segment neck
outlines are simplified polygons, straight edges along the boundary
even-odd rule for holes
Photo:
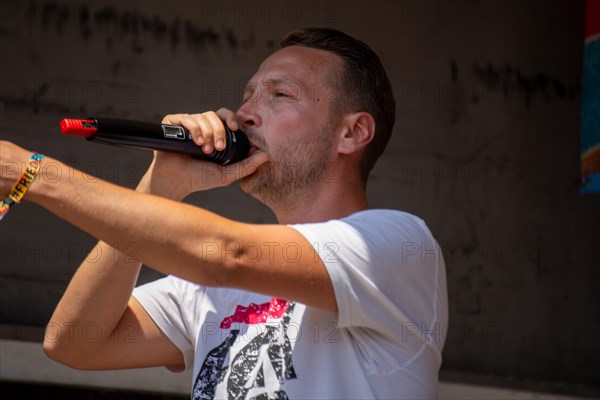
[[[345,217],[359,211],[366,210],[368,207],[365,191],[360,184],[356,185],[347,183],[342,185],[326,183],[313,188],[295,194],[293,204],[285,204],[269,205],[275,214],[279,223],[284,224],[321,222]]]

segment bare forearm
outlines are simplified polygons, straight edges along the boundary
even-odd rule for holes
[[[72,170],[55,176],[44,176],[30,188],[29,199],[83,230],[116,248],[124,243],[135,249],[135,258],[163,273],[176,275],[199,283],[212,284],[214,280],[218,280],[218,258],[213,255],[205,260],[200,257],[203,246],[226,242],[230,234],[225,232],[232,230],[236,224],[209,212],[184,204],[174,202],[160,197],[132,191],[103,181],[86,179],[81,172]],[[70,167],[57,163],[61,168],[48,168],[46,174]],[[198,264],[200,260],[204,268],[189,268]],[[223,226],[226,220],[228,222],[227,229]]]
[[[127,311],[130,306],[131,295],[136,283],[142,263],[136,259],[138,247],[135,241],[130,241],[110,245],[101,240],[91,252],[94,256],[85,259],[76,272],[48,324],[49,333],[46,337],[44,345],[47,354],[56,360],[78,368],[103,368],[102,361],[108,357],[97,358],[97,354],[102,354],[107,347],[118,345],[122,342],[132,346],[131,341],[139,341],[142,334],[138,320],[130,320],[132,313]],[[153,191],[160,196],[173,198],[175,193],[169,189],[170,185],[150,188],[148,176],[144,176],[136,190],[141,193],[149,193]],[[114,364],[107,360],[108,365],[126,366],[128,361]],[[75,176],[75,171],[71,171],[70,177]]]
[[[45,350],[55,358],[71,359],[78,356],[86,357],[83,349],[100,345],[107,340],[115,340],[114,332],[127,306],[142,264],[128,255],[117,250],[103,242],[99,242],[92,251],[95,256],[91,262],[89,257],[84,261],[76,272],[54,312],[48,324],[49,332],[46,336]]]
[[[70,178],[57,179],[51,177],[33,185],[29,198],[69,222],[112,246],[116,246],[120,243],[131,243],[135,246],[137,259],[155,270],[206,286],[230,287],[298,301],[311,306],[333,310],[337,308],[329,277],[321,261],[305,238],[295,230],[284,225],[255,226],[232,221],[202,209],[156,196],[132,191],[106,182],[85,180],[80,172],[61,174]],[[297,252],[292,257],[286,251],[291,247]]]

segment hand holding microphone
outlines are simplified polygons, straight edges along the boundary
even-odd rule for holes
[[[268,160],[267,154],[261,151],[254,151],[246,135],[239,130],[235,115],[231,110],[222,109],[216,112],[207,112],[200,114],[179,114],[167,115],[160,124],[137,121],[96,117],[83,120],[64,120],[60,123],[63,133],[85,137],[88,141],[125,147],[158,150],[148,171],[138,186],[138,190],[175,199],[181,199],[193,192],[227,185],[255,172],[257,168]],[[193,157],[181,157],[176,154],[188,155]],[[210,161],[205,164],[199,161]]]
[[[212,145],[213,133],[219,126],[210,126],[208,138],[198,136],[202,142],[195,141],[191,133],[185,127],[168,124],[157,124],[139,121],[122,119],[90,117],[86,119],[63,119],[60,124],[63,133],[72,135],[85,137],[89,141],[125,147],[151,149],[189,155],[222,165],[226,165],[237,162],[247,157],[250,149],[250,144],[248,139],[242,131],[233,131],[224,125],[225,139],[217,139],[216,143]],[[202,143],[204,151],[199,147]]]

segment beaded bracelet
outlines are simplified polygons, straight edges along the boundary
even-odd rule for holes
[[[38,171],[44,159],[44,156],[40,154],[35,153],[30,156],[28,164],[19,180],[11,190],[5,200],[0,200],[0,220],[7,214],[12,205],[20,203],[24,197],[27,191],[33,182]]]

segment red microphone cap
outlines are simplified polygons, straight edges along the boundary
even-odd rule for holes
[[[60,123],[60,127],[63,134],[67,134],[71,135],[80,136],[87,138],[91,138],[97,132],[97,128],[96,121],[92,120],[68,119],[63,119]]]

